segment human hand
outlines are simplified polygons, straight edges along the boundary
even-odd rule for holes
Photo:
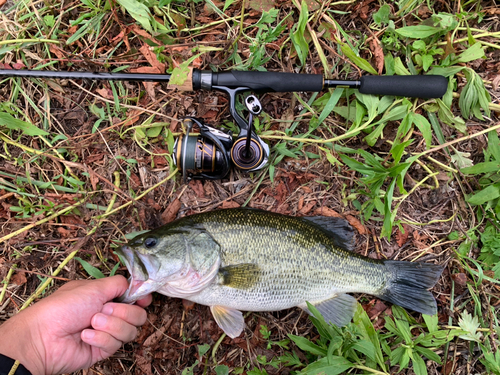
[[[34,375],[56,374],[72,372],[84,368],[88,368],[96,362],[109,357],[119,349],[123,343],[131,341],[137,336],[137,327],[146,322],[146,312],[143,308],[151,303],[151,295],[137,302],[137,306],[111,302],[115,298],[123,294],[128,288],[127,280],[121,275],[97,280],[72,281],[63,286],[53,294],[16,315],[0,326],[0,353],[19,361]]]

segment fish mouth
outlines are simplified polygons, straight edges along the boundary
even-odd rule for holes
[[[127,303],[131,304],[145,296],[157,290],[159,283],[150,276],[156,274],[152,259],[146,255],[141,254],[132,250],[130,247],[126,245],[116,251],[127,268],[130,274],[129,280],[129,286],[123,295],[116,299],[117,302]]]

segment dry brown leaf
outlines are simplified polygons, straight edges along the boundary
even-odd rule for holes
[[[301,215],[305,215],[309,213],[316,204],[317,203],[316,200],[313,200],[305,205],[298,213]]]
[[[411,229],[405,224],[403,224],[404,232],[405,233],[401,232],[399,228],[397,228],[396,235],[397,244],[401,247],[405,244],[407,240],[410,233],[409,230]]]
[[[165,72],[165,64],[162,63],[158,60],[156,55],[151,51],[149,46],[145,44],[139,50],[143,55],[152,67],[158,69],[159,73],[164,74]]]
[[[183,299],[182,302],[184,308],[186,312],[188,312],[194,308],[195,304],[196,303],[185,299]]]
[[[111,90],[104,87],[103,88],[95,90],[98,94],[107,99],[113,99],[113,94]]]
[[[347,215],[346,218],[349,223],[357,230],[359,234],[366,234],[366,230],[365,228],[358,219],[351,215]]]
[[[378,39],[374,38],[370,40],[370,48],[373,54],[375,60],[375,64],[377,68],[378,75],[382,74],[384,66],[384,54],[382,48]]]
[[[334,210],[327,207],[318,207],[314,212],[315,214],[320,216],[335,217],[343,218],[343,215],[340,214],[335,211]]]
[[[458,273],[456,274],[452,274],[451,276],[455,283],[459,285],[460,286],[465,287],[467,283],[467,276],[463,273]]]
[[[151,347],[159,343],[164,336],[164,334],[167,328],[167,326],[162,326],[152,334],[144,341],[143,346],[146,347]]]
[[[205,198],[205,194],[204,190],[203,185],[200,180],[193,180],[189,182],[189,185],[191,188],[195,193],[198,198]]]
[[[135,355],[136,365],[139,371],[139,373],[146,375],[153,375],[153,373],[151,369],[151,360],[148,359],[139,355]]]
[[[69,238],[73,236],[72,232],[63,227],[59,227],[58,226],[57,231],[61,236],[63,238]]]
[[[302,210],[304,203],[304,198],[305,200],[304,196],[301,196],[299,199],[297,206],[299,211]]]
[[[161,215],[161,220],[163,224],[165,224],[169,223],[175,219],[181,207],[181,203],[179,199],[175,198]]]
[[[223,201],[222,206],[223,209],[235,208],[239,208],[241,206],[237,202],[229,200],[230,201]]]
[[[18,271],[12,276],[11,281],[12,283],[19,286],[24,285],[27,281],[27,279],[25,275],[25,272],[21,271]]]
[[[131,28],[131,32],[132,30],[134,34],[137,34],[152,41],[158,45],[159,46],[163,45],[164,44],[152,36],[143,29],[138,26],[139,25],[135,25]]]

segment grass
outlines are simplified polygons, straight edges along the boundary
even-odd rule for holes
[[[158,226],[178,215],[241,204],[296,215],[313,215],[324,206],[354,220],[369,234],[359,235],[358,250],[366,256],[444,262],[448,268],[435,289],[440,313],[434,317],[410,314],[397,307],[377,306],[367,296],[359,296],[360,307],[352,324],[340,329],[326,324],[318,314],[310,321],[296,310],[270,314],[249,314],[245,341],[229,340],[212,325],[196,328],[200,321],[212,321],[207,310],[197,306],[193,311],[175,304],[164,314],[165,298],[150,308],[152,318],[135,345],[142,346],[147,337],[152,358],[147,364],[138,361],[134,347],[127,347],[126,358],[109,360],[105,365],[120,373],[125,366],[140,373],[148,370],[188,374],[346,373],[471,373],[500,374],[498,307],[500,299],[500,181],[498,173],[500,163],[497,78],[500,31],[494,2],[471,1],[450,3],[414,0],[367,2],[231,1],[84,1],[67,4],[49,0],[37,4],[24,1],[3,5],[5,27],[0,32],[0,63],[12,68],[111,71],[151,68],[182,72],[186,64],[205,69],[243,69],[321,73],[330,78],[355,80],[362,74],[440,74],[449,78],[448,92],[439,100],[368,96],[342,87],[322,93],[268,94],[260,97],[264,110],[255,129],[272,146],[269,167],[249,175],[234,171],[229,181],[182,184],[171,158],[174,139],[182,131],[178,119],[193,114],[212,124],[234,129],[223,94],[212,92],[172,92],[161,86],[126,83],[0,78],[0,242],[2,246],[0,312],[14,312],[53,289],[59,281],[30,272],[75,279],[107,276],[123,270],[111,249],[133,233]],[[163,341],[150,339],[158,326],[166,326]],[[16,275],[28,272],[24,280]]]

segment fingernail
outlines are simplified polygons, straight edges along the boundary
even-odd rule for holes
[[[91,330],[85,330],[81,332],[83,333],[82,334],[83,338],[89,340],[93,339],[95,335],[95,331]]]
[[[101,314],[97,314],[94,319],[94,326],[97,327],[101,327],[105,326],[108,319],[106,315]]]
[[[112,315],[113,311],[114,311],[112,305],[108,304],[104,305],[104,306],[102,310],[102,313],[106,315]]]

